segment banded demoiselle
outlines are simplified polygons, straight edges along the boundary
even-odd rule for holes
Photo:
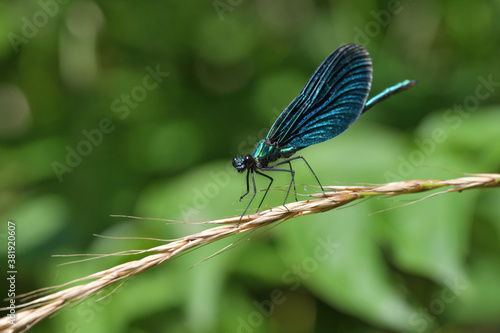
[[[356,121],[358,117],[378,103],[395,94],[413,87],[417,82],[413,80],[406,80],[388,88],[366,102],[371,87],[372,75],[372,63],[368,52],[361,45],[349,44],[341,47],[328,56],[313,74],[301,92],[280,115],[271,128],[266,138],[258,143],[252,155],[241,156],[233,158],[233,165],[240,174],[247,170],[246,180],[247,184],[247,192],[239,198],[240,202],[250,191],[250,175],[253,183],[253,195],[241,217],[240,221],[247,211],[256,195],[257,191],[254,175],[256,173],[269,179],[269,184],[257,210],[259,210],[272,184],[274,179],[261,171],[276,171],[287,172],[291,174],[291,181],[283,205],[285,204],[293,184],[295,188],[295,173],[290,162],[301,158],[311,171],[323,191],[324,190],[313,170],[303,156],[292,157],[296,152],[306,147],[326,141],[340,134]],[[288,168],[276,168],[288,164]],[[279,159],[285,160],[269,165]]]

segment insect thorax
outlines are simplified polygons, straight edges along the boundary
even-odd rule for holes
[[[268,164],[273,162],[281,158],[286,158],[292,155],[296,151],[292,151],[292,149],[280,149],[276,143],[272,143],[267,139],[262,139],[257,145],[252,155],[256,161],[257,166],[260,168],[264,168],[268,166]]]

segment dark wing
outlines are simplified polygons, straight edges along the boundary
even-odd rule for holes
[[[348,44],[334,51],[316,70],[302,91],[290,104],[277,119],[270,130],[267,137],[272,143],[277,143],[280,148],[292,148],[296,150],[331,139],[345,131],[360,115],[364,107],[371,86],[372,76],[372,64],[368,53],[362,46],[354,44]]]

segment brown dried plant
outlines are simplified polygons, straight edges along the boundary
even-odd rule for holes
[[[446,190],[428,195],[420,200],[439,194],[476,188],[499,187],[500,174],[472,174],[467,177],[458,178],[449,180],[414,180],[390,183],[374,186],[339,186],[325,187],[329,192],[312,195],[313,199],[290,203],[285,206],[275,207],[257,214],[245,216],[240,220],[239,216],[224,219],[208,221],[204,223],[220,225],[201,232],[170,241],[166,244],[145,250],[129,251],[120,254],[149,254],[141,259],[128,262],[119,265],[61,285],[42,289],[20,296],[29,299],[51,292],[53,293],[34,299],[16,307],[16,319],[14,325],[10,323],[7,316],[0,319],[0,332],[23,332],[29,329],[44,319],[66,306],[98,294],[111,285],[123,283],[127,279],[150,269],[180,254],[206,244],[214,242],[228,236],[247,232],[296,217],[329,211],[359,199],[378,196],[393,196],[426,191],[449,187]],[[75,286],[70,286],[77,283],[82,283]]]

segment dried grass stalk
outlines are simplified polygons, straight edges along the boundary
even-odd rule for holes
[[[377,196],[393,196],[426,191],[446,187],[450,188],[431,195],[455,191],[461,191],[476,188],[499,187],[500,174],[473,174],[469,176],[448,180],[414,180],[389,183],[377,186],[338,186],[326,187],[331,191],[312,195],[313,199],[290,203],[285,207],[279,206],[263,212],[243,217],[238,227],[239,216],[224,219],[208,221],[207,224],[218,224],[222,225],[198,233],[174,240],[166,244],[145,250],[124,252],[128,254],[140,254],[153,253],[139,260],[134,260],[65,284],[36,291],[20,296],[31,298],[56,290],[60,291],[29,301],[17,307],[16,320],[15,325],[11,325],[6,317],[0,318],[0,331],[5,332],[23,332],[67,305],[97,294],[111,285],[141,273],[154,267],[185,251],[193,249],[201,245],[213,242],[234,234],[243,233],[278,222],[300,216],[328,211],[344,205],[358,199]],[[70,287],[70,285],[82,282],[87,280],[93,280],[84,284]]]

